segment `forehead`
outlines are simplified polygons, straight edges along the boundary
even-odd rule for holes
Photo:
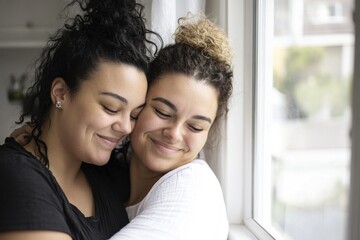
[[[215,118],[218,102],[217,103],[218,95],[216,90],[211,86],[207,84],[203,81],[198,81],[191,77],[187,76],[183,74],[175,73],[171,73],[160,76],[150,87],[148,94],[148,101],[156,97],[161,97],[165,98],[171,102],[176,106],[178,110],[184,110],[191,111],[195,114],[200,114],[208,116],[212,119]]]
[[[137,102],[140,101],[144,101],[147,88],[147,82],[146,78],[145,73],[138,69],[134,66],[126,64],[109,62],[100,62],[94,71],[92,71],[87,80],[82,83],[88,87],[82,88],[91,91],[91,90],[99,92],[111,92],[122,96],[128,99],[129,101],[134,100]]]

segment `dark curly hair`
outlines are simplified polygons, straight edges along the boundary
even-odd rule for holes
[[[175,44],[171,44],[160,50],[157,56],[150,64],[148,76],[150,82],[149,89],[161,75],[169,73],[180,73],[206,83],[214,88],[218,93],[218,107],[216,117],[213,127],[219,118],[228,112],[228,102],[232,92],[232,83],[233,73],[231,63],[232,54],[227,37],[221,28],[202,15],[197,15],[179,19],[179,26],[175,33]]]
[[[108,61],[133,65],[145,73],[148,71],[148,61],[152,58],[151,47],[155,45],[156,53],[157,47],[155,43],[147,39],[148,34],[153,34],[161,40],[160,36],[146,28],[143,13],[144,6],[133,0],[73,0],[63,10],[67,10],[73,6],[79,6],[83,14],[79,13],[65,21],[64,26],[57,31],[48,41],[35,65],[35,72],[33,84],[27,91],[23,112],[19,119],[18,124],[23,123],[26,117],[30,118],[28,124],[33,127],[31,135],[37,145],[40,159],[48,167],[47,148],[45,142],[41,141],[42,127],[48,116],[52,103],[50,93],[53,80],[58,77],[63,78],[72,93],[76,93],[80,85],[96,68],[101,61]]]

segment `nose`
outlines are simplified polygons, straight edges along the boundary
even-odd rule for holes
[[[180,125],[178,124],[174,124],[172,125],[167,127],[163,129],[163,135],[171,142],[176,142],[180,140],[181,140],[182,136],[182,130]]]
[[[124,135],[129,135],[131,132],[133,128],[133,124],[130,117],[130,113],[129,115],[125,115],[125,114],[117,118],[115,122],[113,123],[112,128],[113,130],[118,132]]]

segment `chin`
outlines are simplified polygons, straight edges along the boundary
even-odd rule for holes
[[[168,162],[164,162],[158,159],[156,160],[159,160],[155,163],[151,163],[147,166],[151,171],[159,173],[166,173],[170,171],[176,167],[173,166],[168,164]]]
[[[106,164],[108,163],[110,158],[110,154],[105,155],[107,156],[100,156],[92,159],[94,160],[90,161],[92,162],[90,163],[98,166],[101,166]]]
[[[106,165],[108,163],[108,159],[107,161],[98,162],[94,163],[94,165],[101,166]]]

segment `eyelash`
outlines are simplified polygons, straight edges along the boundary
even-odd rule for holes
[[[104,111],[106,111],[112,114],[115,114],[119,112],[118,110],[112,110],[108,108],[105,106],[102,107],[106,110]]]
[[[199,132],[203,131],[203,129],[197,128],[190,125],[189,126],[193,132]]]
[[[139,114],[138,114],[135,116],[130,115],[131,120],[132,120],[136,121],[138,118]]]
[[[106,111],[110,113],[111,114],[116,114],[121,111],[117,110],[112,110],[104,106],[103,107],[105,110]],[[137,116],[130,115],[131,120],[136,121],[138,119],[138,115],[140,114],[135,115]]]
[[[161,118],[164,119],[170,118],[172,116],[167,114],[166,114],[156,108],[154,108],[155,113]],[[196,132],[202,132],[203,130],[204,129],[193,127],[195,126],[189,125],[188,125],[191,131]]]
[[[166,114],[156,108],[154,108],[155,113],[161,118],[164,119],[172,117],[170,116],[172,115]]]

